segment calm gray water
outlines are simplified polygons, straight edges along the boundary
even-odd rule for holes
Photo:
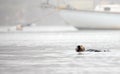
[[[0,33],[0,74],[107,74],[105,73],[114,74],[120,74],[120,44],[120,31],[118,30],[101,30],[103,31],[95,30],[96,31],[90,30],[80,30],[82,31],[66,32],[41,32],[37,33],[33,32],[33,33],[18,32]],[[101,50],[108,49],[111,51],[109,52],[85,52],[80,54],[76,53],[74,49],[78,44],[82,44],[83,45],[88,49],[92,48]]]

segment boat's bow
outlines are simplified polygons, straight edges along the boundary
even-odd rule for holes
[[[110,13],[104,12],[106,13],[102,12],[88,11],[83,11],[69,10],[64,10],[60,12],[61,17],[62,16],[66,23],[70,24],[68,25],[73,25],[75,27],[79,29],[120,29],[120,14],[118,13]]]

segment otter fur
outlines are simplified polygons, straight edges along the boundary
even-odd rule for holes
[[[83,51],[90,52],[108,52],[110,50],[105,50],[101,51],[103,50],[91,49],[85,50],[85,47],[82,45],[78,45],[76,49],[75,48],[76,52],[85,52]]]

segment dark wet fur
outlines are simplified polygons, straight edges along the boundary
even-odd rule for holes
[[[100,50],[93,49],[89,49],[85,51],[92,52],[103,52]]]

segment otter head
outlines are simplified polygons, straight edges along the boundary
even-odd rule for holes
[[[85,51],[85,47],[82,45],[80,45],[82,51]]]
[[[85,47],[82,45],[78,45],[77,48],[77,52],[81,52],[85,51]]]

